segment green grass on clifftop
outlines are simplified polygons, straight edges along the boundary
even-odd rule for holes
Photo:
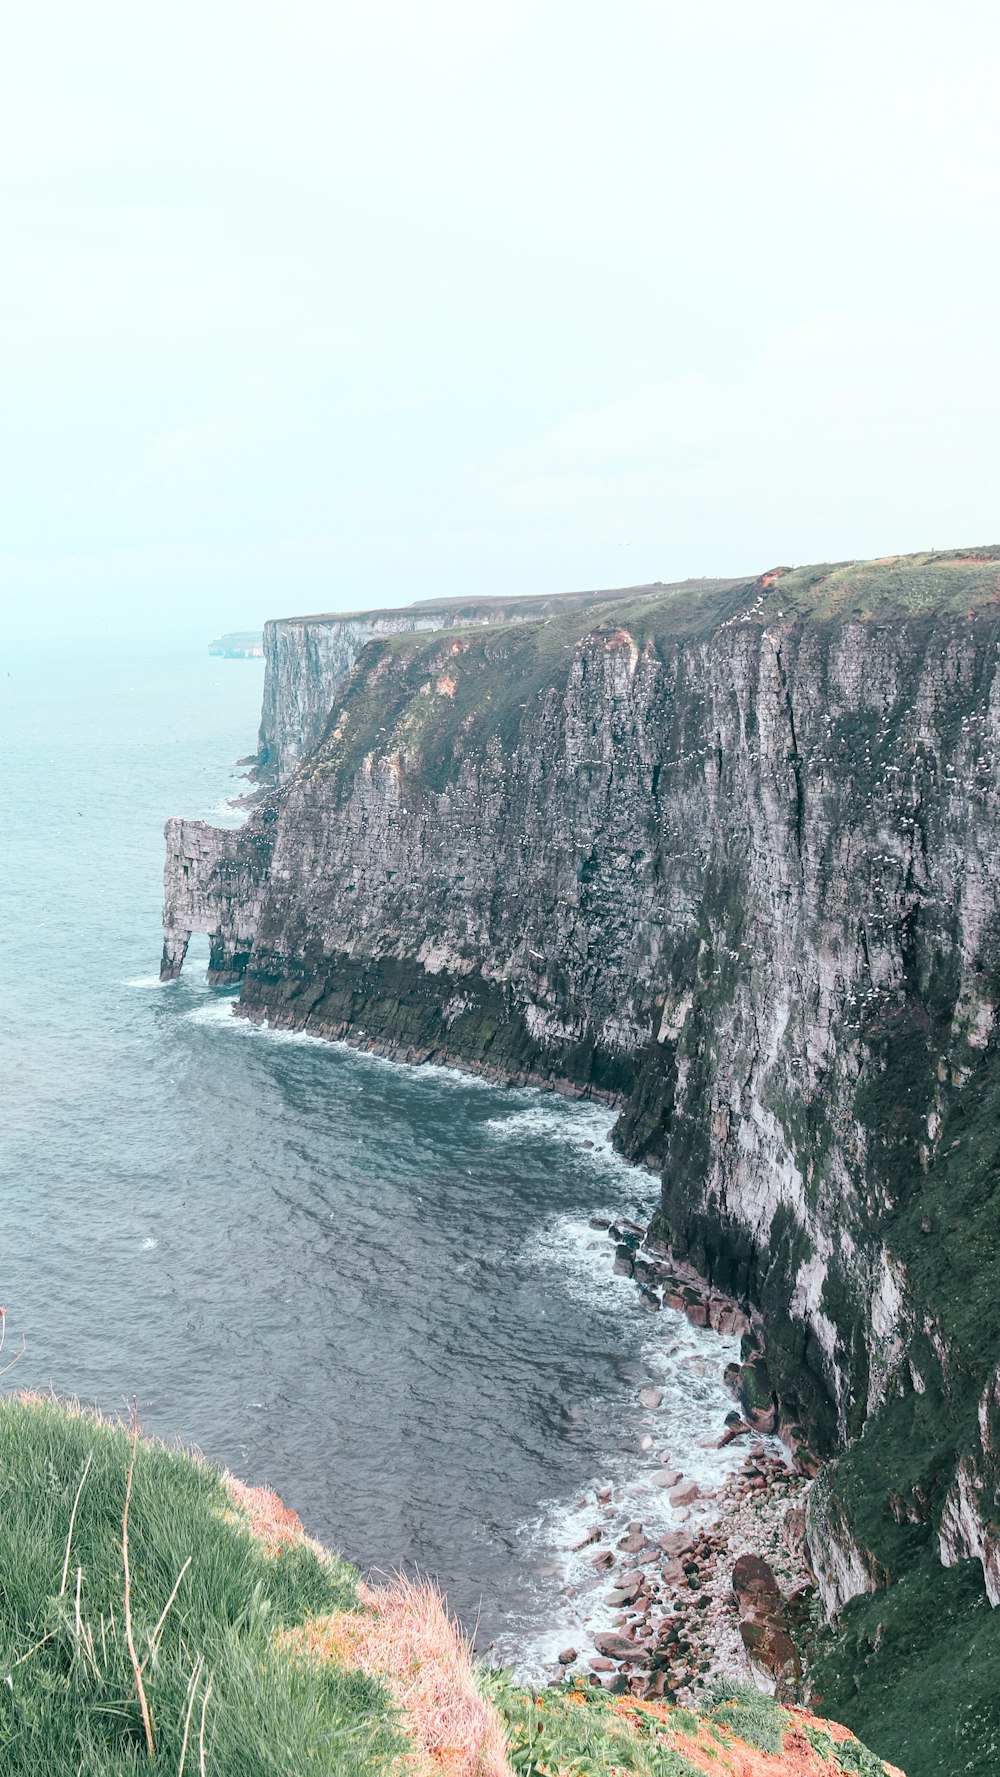
[[[44,1400],[30,1404],[8,1399],[0,1402],[0,1764],[3,1777],[110,1777],[152,1769],[178,1774],[188,1720],[185,1772],[198,1772],[203,1708],[206,1767],[213,1777],[281,1777],[317,1772],[373,1777],[386,1770],[399,1747],[385,1693],[362,1674],[292,1662],[275,1646],[275,1631],[315,1613],[354,1605],[355,1577],[348,1567],[301,1544],[271,1555],[236,1512],[217,1473],[189,1456],[138,1441],[129,1520],[133,1638],[149,1706],[156,1756],[151,1766],[126,1632],[122,1526],[132,1439],[128,1431]],[[153,1633],[183,1568],[183,1577],[152,1652]],[[67,1564],[66,1555],[73,1506],[82,1482]]]

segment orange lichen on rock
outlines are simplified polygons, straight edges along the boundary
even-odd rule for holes
[[[609,650],[624,649],[628,651],[629,661],[629,678],[634,676],[640,656],[639,649],[631,632],[624,628],[618,628],[604,635],[604,647]]]
[[[506,1736],[500,1715],[478,1692],[469,1646],[449,1616],[439,1593],[429,1584],[415,1584],[402,1577],[386,1588],[359,1587],[360,1612],[339,1612],[283,1633],[282,1644],[299,1657],[329,1659],[382,1680],[402,1712],[402,1725],[412,1747],[405,1764],[414,1777],[513,1777],[506,1756]]]

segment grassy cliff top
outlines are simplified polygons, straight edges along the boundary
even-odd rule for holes
[[[751,576],[651,584],[616,589],[504,598],[421,600],[405,606],[321,613],[272,620],[272,624],[321,624],[383,619],[411,613],[425,619],[439,612],[444,620],[501,624],[532,617],[552,621],[565,619],[582,630],[600,620],[626,622],[644,615],[659,631],[678,638],[708,631],[727,621],[791,622],[805,618],[816,620],[889,620],[939,612],[963,615],[984,605],[1000,603],[1000,544],[960,549],[793,567],[779,566]]]
[[[502,623],[527,616],[545,617],[622,600],[633,601],[677,593],[694,594],[725,589],[739,583],[732,580],[696,578],[669,584],[658,582],[621,588],[580,590],[551,594],[467,597],[416,600],[405,605],[351,608],[347,610],[296,615],[270,620],[270,626],[372,621],[412,614],[424,620],[437,614],[449,621]]]
[[[248,1488],[192,1456],[140,1439],[135,1428],[103,1421],[50,1399],[26,1397],[0,1400],[0,1448],[4,1517],[0,1548],[0,1768],[6,1777],[119,1777],[154,1769],[179,1777],[494,1777],[695,1777],[710,1771],[721,1777],[893,1777],[845,1728],[736,1690],[702,1715],[589,1687],[559,1685],[537,1696],[499,1673],[477,1669],[435,1591],[403,1581],[375,1592],[351,1568],[308,1538],[294,1515],[266,1490]]]

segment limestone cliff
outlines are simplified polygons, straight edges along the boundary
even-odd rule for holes
[[[320,739],[329,711],[362,648],[372,639],[399,634],[541,619],[571,609],[581,609],[644,593],[663,593],[660,586],[508,599],[421,601],[407,607],[280,619],[266,623],[263,640],[265,678],[255,774],[260,782],[269,785],[285,781],[297,763]],[[720,582],[688,581],[684,589],[700,589]]]
[[[217,852],[200,829],[205,861],[178,880],[191,828],[170,826],[168,966],[184,929],[217,930],[218,967],[244,974],[241,1005],[250,1016],[618,1100],[621,1146],[663,1173],[661,1234],[714,1280],[763,1308],[768,1328],[765,1380],[786,1431],[842,1457],[815,1495],[813,1554],[831,1610],[927,1562],[980,1562],[990,1602],[999,1600],[1000,1307],[996,1294],[1000,964],[1000,550],[771,573],[755,581],[640,594],[496,625],[373,635],[338,686],[318,739],[278,794]],[[309,722],[290,717],[282,759],[315,736],[325,692]]]

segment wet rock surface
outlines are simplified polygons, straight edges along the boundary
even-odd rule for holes
[[[691,1703],[703,1698],[718,1680],[753,1683],[784,1700],[794,1700],[803,1672],[793,1633],[816,1586],[802,1546],[801,1505],[810,1483],[791,1472],[782,1459],[757,1447],[719,1493],[711,1520],[689,1530],[660,1535],[641,1570],[626,1565],[637,1558],[634,1546],[601,1551],[602,1577],[613,1571],[614,1590],[604,1598],[622,1611],[615,1629],[594,1631],[589,1655],[577,1655],[597,1674],[626,1681],[629,1691]],[[622,1542],[647,1545],[641,1526]]]

